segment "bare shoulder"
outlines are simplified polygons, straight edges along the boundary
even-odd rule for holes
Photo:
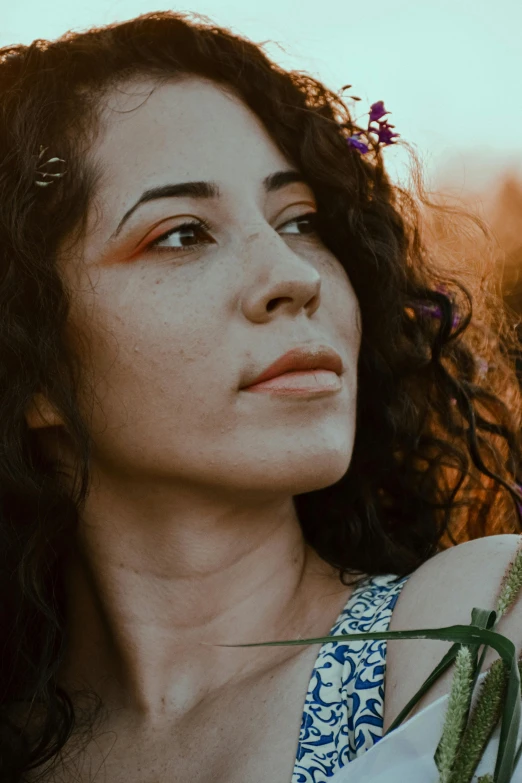
[[[520,540],[518,535],[505,534],[486,537],[461,544],[439,553],[425,563],[414,572],[402,590],[392,615],[390,630],[411,630],[417,628],[433,628],[459,624],[470,624],[472,608],[494,609],[504,573],[515,556]],[[419,688],[430,673],[450,647],[450,643],[431,640],[397,640],[388,642],[385,687],[385,730]],[[522,598],[499,622],[497,630],[512,640],[520,653],[522,645]],[[454,670],[451,666],[419,703],[413,714],[450,690]],[[490,649],[483,668],[488,668],[498,655]]]

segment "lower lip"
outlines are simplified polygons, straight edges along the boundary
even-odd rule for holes
[[[301,371],[286,373],[271,379],[245,388],[244,391],[270,393],[288,396],[299,396],[322,395],[336,392],[342,389],[342,380],[335,372],[324,370],[316,370],[314,371]]]

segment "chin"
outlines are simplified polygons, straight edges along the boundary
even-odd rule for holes
[[[302,494],[325,488],[334,484],[341,480],[349,468],[350,460],[344,462],[342,467],[329,465],[317,465],[314,471],[309,474],[301,475],[295,483],[295,487],[292,491],[292,495]]]
[[[260,457],[257,465],[250,465],[250,470],[243,464],[243,480],[249,483],[249,487],[254,490],[259,489],[270,492],[279,492],[291,495],[301,494],[324,488],[336,483],[347,473],[351,460],[351,450],[342,452],[324,451],[306,455],[300,454]]]

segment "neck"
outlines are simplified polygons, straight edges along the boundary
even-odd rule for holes
[[[146,508],[134,503],[112,506],[91,497],[82,517],[76,550],[66,568],[68,641],[67,654],[61,676],[66,683],[92,686],[106,702],[149,719],[190,709],[208,694],[261,668],[302,652],[306,647],[232,648],[212,646],[304,637],[308,628],[316,628],[317,619],[333,599],[336,607],[346,590],[335,571],[315,554],[304,540],[291,498],[236,508],[210,508],[210,500],[197,504],[168,503],[162,515],[159,504]],[[326,634],[334,618],[327,614]]]

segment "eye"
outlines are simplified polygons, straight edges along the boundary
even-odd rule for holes
[[[311,230],[306,232],[306,234],[313,234],[317,233],[317,212],[310,212],[299,216],[282,225],[284,226],[282,227],[290,225],[294,223],[303,223],[308,224],[308,226]]]
[[[167,251],[171,254],[186,251],[203,243],[199,241],[194,241],[196,235],[202,236],[203,234],[208,233],[212,230],[209,224],[203,220],[191,220],[171,229],[158,237],[149,244],[146,249],[151,250]],[[284,223],[281,229],[293,224],[306,225],[312,229],[300,235],[316,234],[316,224],[317,212],[309,212]],[[176,245],[169,241],[175,238],[179,241],[189,240],[190,244],[186,245]],[[297,236],[301,233],[297,231]]]
[[[147,246],[147,250],[155,249],[168,251],[172,253],[180,252],[186,249],[190,249],[191,245],[183,245],[177,246],[173,244],[164,245],[163,243],[179,234],[179,240],[190,239],[192,234],[200,233],[205,233],[210,231],[210,227],[204,220],[193,220],[187,221],[180,225],[171,229],[158,237]],[[196,245],[201,243],[195,242]]]

